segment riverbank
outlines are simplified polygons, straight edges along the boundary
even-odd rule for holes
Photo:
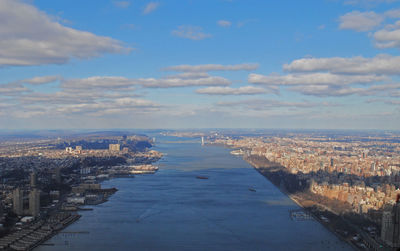
[[[13,250],[32,250],[46,241],[80,218],[80,215],[66,212],[60,212],[53,215],[46,220],[41,220],[20,228],[16,231],[0,240],[0,249],[5,250],[10,248]]]
[[[377,248],[382,247],[381,245],[367,235],[364,231],[353,224],[347,219],[341,213],[325,204],[320,203],[317,201],[327,201],[330,199],[323,198],[319,198],[320,196],[310,193],[309,190],[305,189],[304,183],[310,182],[303,180],[297,180],[296,176],[282,172],[281,168],[266,160],[265,166],[258,161],[254,161],[248,156],[243,158],[246,161],[258,171],[262,175],[272,182],[280,191],[286,195],[301,208],[309,213],[318,222],[344,242],[346,242],[352,247],[357,250],[367,250],[371,248]],[[298,183],[294,188],[293,183]],[[290,184],[289,189],[286,184]],[[330,203],[338,203],[333,201]],[[297,193],[296,190],[300,190]]]
[[[199,143],[177,144],[164,144],[161,137],[156,150],[166,153],[164,158],[157,164],[161,170],[155,175],[139,175],[133,180],[128,178],[105,180],[101,186],[118,188],[118,192],[103,206],[95,207],[93,212],[82,212],[83,217],[64,231],[85,232],[90,234],[77,234],[73,236],[60,234],[46,242],[55,246],[40,246],[37,251],[66,251],[70,250],[85,251],[89,247],[94,250],[129,250],[133,248],[140,250],[189,250],[193,251],[208,250],[296,250],[300,251],[339,250],[352,250],[346,243],[339,240],[316,221],[295,222],[289,216],[289,210],[298,208],[292,203],[288,203],[285,195],[263,177],[256,172],[243,160],[230,154],[229,150],[221,147],[203,146]],[[284,203],[280,205],[270,205],[276,201]],[[196,179],[197,176],[209,177],[209,179]],[[249,191],[248,187],[254,187],[256,192]]]

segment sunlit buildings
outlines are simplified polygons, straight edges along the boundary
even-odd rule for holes
[[[109,144],[109,151],[117,151],[115,152],[120,151],[120,144]]]

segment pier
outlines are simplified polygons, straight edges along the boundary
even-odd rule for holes
[[[294,221],[313,221],[314,219],[311,213],[308,212],[303,210],[304,209],[291,209],[293,210],[289,210],[289,214],[291,219]]]

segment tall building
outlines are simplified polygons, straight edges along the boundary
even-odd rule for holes
[[[398,194],[397,197],[396,203],[393,205],[386,205],[382,216],[382,224],[381,239],[388,245],[393,248],[400,248],[400,194]]]
[[[54,171],[54,178],[57,183],[61,183],[61,170],[60,172],[61,167],[57,166]]]
[[[204,136],[202,136],[201,139],[201,145],[204,145]]]
[[[40,190],[39,190],[35,188],[33,189],[32,189],[29,195],[29,212],[31,215],[35,217],[39,215],[40,209]]]
[[[14,213],[18,215],[22,215],[23,213],[23,192],[20,188],[16,188],[13,192],[13,209]]]
[[[120,144],[109,144],[109,150],[112,151],[120,151]]]
[[[30,175],[30,184],[31,188],[35,188],[36,187],[37,179],[36,173],[33,171]]]

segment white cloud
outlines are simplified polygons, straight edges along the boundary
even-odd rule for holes
[[[19,82],[23,83],[27,83],[33,85],[40,85],[50,83],[58,80],[61,78],[58,76],[37,76],[39,77],[35,77],[28,79],[26,79]]]
[[[105,53],[121,53],[128,52],[130,49],[124,47],[121,42],[108,37],[98,36],[89,32],[81,31],[67,27],[53,21],[53,19],[33,6],[17,0],[0,0],[0,21],[2,25],[0,27],[0,66],[19,66],[49,64],[60,64],[68,62],[72,58],[86,59],[99,56]]]
[[[212,36],[211,34],[205,33],[203,32],[203,28],[198,26],[184,25],[182,25],[178,27],[178,29],[172,31],[171,34],[178,37],[194,40],[202,40],[208,38]]]
[[[288,89],[291,91],[302,93],[302,94],[307,95],[322,97],[348,96],[349,95],[357,94],[363,91],[365,89],[360,88],[356,88],[345,86],[340,86],[320,85],[301,85],[297,86],[294,86]]]
[[[341,29],[347,29],[354,30],[359,32],[364,31],[368,31],[378,26],[383,22],[384,18],[380,15],[372,11],[367,12],[353,11],[339,17],[340,24],[339,25],[340,30]]]
[[[400,18],[400,9],[391,9],[393,10],[389,10],[384,13],[385,17],[392,18]]]
[[[371,7],[379,4],[386,3],[391,3],[399,1],[397,0],[345,0],[344,3],[344,4],[349,5],[359,5],[365,7]]]
[[[173,78],[188,79],[196,79],[208,77],[210,75],[206,72],[183,72],[178,74],[165,76],[164,78],[169,79]]]
[[[347,96],[356,94],[362,96],[390,96],[395,97],[396,91],[400,91],[400,83],[394,83],[392,84],[387,84],[373,85],[367,88],[344,86],[317,85],[308,85],[292,86],[289,90],[302,93],[302,94],[322,97],[335,96]]]
[[[373,36],[375,40],[375,44],[377,48],[400,48],[400,21],[397,21],[395,25],[388,26],[385,28],[381,30],[376,31]]]
[[[324,71],[341,74],[378,74],[399,75],[400,73],[400,56],[393,56],[385,54],[380,54],[371,58],[357,57],[345,58],[341,57],[323,58],[304,58],[295,60],[288,64],[284,64],[282,68],[286,71],[295,72],[311,72]]]
[[[388,84],[384,84],[378,85],[369,86],[371,87],[365,89],[361,92],[358,93],[361,95],[367,96],[370,95],[376,95],[393,96],[393,95],[396,90],[399,91],[400,91],[400,83],[392,83]]]
[[[219,71],[239,71],[243,70],[248,71],[256,70],[259,66],[259,64],[253,63],[244,63],[246,64],[227,65],[215,64],[193,65],[180,65],[163,68],[163,70],[169,71],[188,72],[198,72]]]
[[[332,85],[337,85],[337,86],[353,84],[358,83],[369,83],[386,80],[386,77],[374,75],[340,75],[329,73],[310,73],[308,74],[296,74],[280,75],[274,74],[270,75],[250,74],[249,73],[248,80],[249,83],[269,85]]]
[[[143,86],[149,88],[168,88],[177,87],[200,86],[214,86],[229,85],[232,83],[227,79],[222,77],[216,76],[208,76],[206,77],[190,79],[177,77],[171,77],[158,79],[152,78],[143,78],[135,80],[135,83]]]
[[[196,93],[202,94],[215,95],[249,95],[262,94],[267,92],[267,90],[263,88],[256,87],[250,86],[244,86],[242,87],[237,88],[225,87],[209,87],[196,90]]]
[[[216,22],[218,23],[217,24],[222,27],[229,27],[233,24],[229,21],[227,20],[220,20]]]
[[[63,80],[61,86],[62,88],[67,89],[81,90],[82,89],[111,89],[115,90],[120,89],[124,89],[132,87],[135,83],[133,79],[129,79],[124,77],[112,76],[95,76],[82,79],[71,79]]]
[[[121,8],[125,8],[129,7],[131,3],[128,1],[113,1],[113,3],[116,7]]]
[[[107,100],[106,102],[102,101],[98,101],[94,103],[79,103],[57,106],[51,112],[58,114],[72,114],[76,113],[83,114],[88,114],[94,116],[102,116],[108,114],[117,114],[127,112],[138,111],[147,112],[152,111],[156,111],[159,109],[160,105],[148,100],[129,98],[119,98],[121,99]]]
[[[22,93],[31,91],[31,90],[16,82],[16,83],[1,84],[0,87],[0,96],[13,96],[22,94]]]
[[[78,90],[83,89],[98,89],[121,90],[128,90],[135,86],[141,86],[147,88],[168,88],[177,87],[200,86],[211,86],[230,85],[231,83],[228,79],[217,76],[211,76],[208,74],[186,75],[188,74],[181,75],[168,76],[163,78],[143,78],[133,79],[115,76],[96,76],[83,79],[76,79],[62,80],[61,88]]]
[[[154,11],[158,8],[160,4],[157,2],[152,2],[148,3],[145,7],[143,11],[143,14],[147,15],[148,14],[149,14]]]
[[[226,107],[239,107],[245,110],[253,110],[260,111],[273,108],[291,107],[298,108],[308,108],[326,106],[333,106],[329,103],[314,103],[306,101],[302,102],[292,102],[270,99],[246,99],[246,100],[218,102],[216,105]]]
[[[59,92],[51,93],[42,93],[32,92],[18,97],[18,101],[22,104],[39,104],[54,105],[71,104],[75,104],[83,102],[88,103],[94,103],[98,100],[106,101],[113,100],[121,98],[130,98],[138,96],[130,92],[112,92],[104,90],[100,91],[86,90],[74,91],[69,89],[65,89]]]

